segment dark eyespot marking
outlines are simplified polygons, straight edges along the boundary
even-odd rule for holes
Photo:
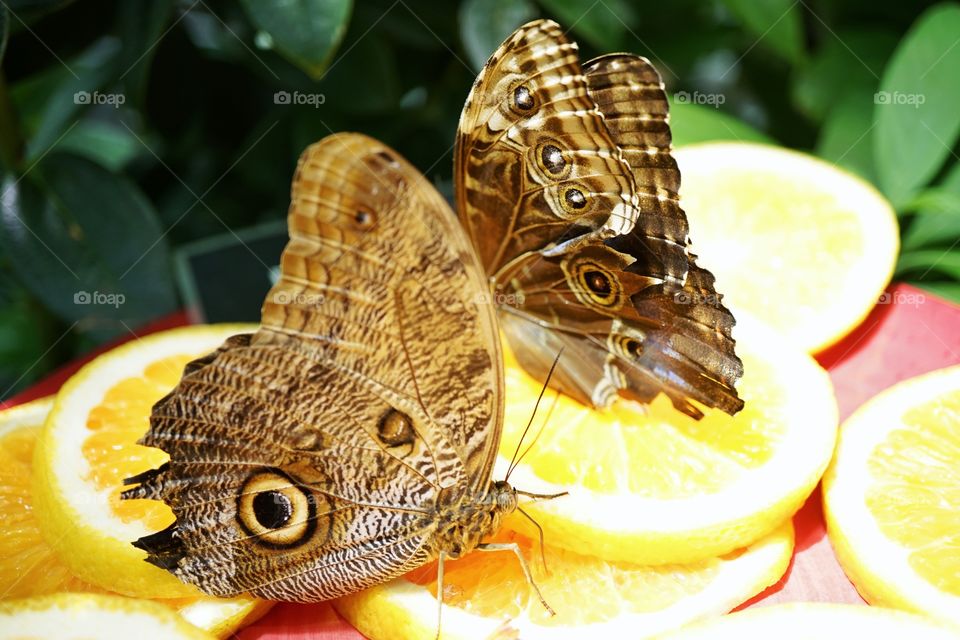
[[[386,151],[380,151],[376,153],[378,157],[390,164],[395,164],[396,162],[393,156]]]
[[[586,206],[587,202],[585,195],[579,189],[571,188],[565,191],[564,196],[564,200],[569,207],[576,210],[582,209]]]
[[[524,85],[520,85],[515,88],[513,94],[514,104],[519,110],[528,111],[534,107],[534,98],[528,87]]]
[[[268,549],[287,549],[301,545],[317,533],[319,521],[325,531],[329,530],[329,522],[324,518],[321,523],[317,517],[318,502],[321,506],[330,507],[321,493],[315,495],[285,473],[277,469],[266,469],[254,472],[241,487],[237,499],[237,519],[241,529],[249,536],[252,543]]]
[[[548,172],[555,174],[560,174],[563,170],[566,163],[563,157],[561,149],[554,145],[549,144],[542,147],[541,152],[541,162]]]
[[[570,288],[584,304],[601,307],[609,311],[616,310],[623,303],[622,288],[616,274],[598,262],[588,259],[582,259],[566,266],[565,271],[568,275]]]
[[[378,425],[378,435],[381,441],[388,446],[409,445],[413,443],[416,437],[416,433],[413,427],[413,423],[409,416],[391,407],[381,418]]]
[[[253,511],[258,523],[263,527],[269,529],[276,529],[287,524],[291,520],[293,513],[293,506],[290,499],[280,491],[265,491],[256,495],[252,501]]]
[[[609,296],[612,290],[610,281],[606,275],[599,271],[592,270],[584,273],[584,280],[591,291],[600,296]]]
[[[365,230],[373,228],[376,224],[376,216],[373,212],[366,209],[358,209],[354,216],[354,220],[360,229]]]
[[[629,338],[624,341],[623,346],[625,352],[630,356],[634,358],[638,358],[642,355],[643,349],[642,345],[640,341],[632,338]]]

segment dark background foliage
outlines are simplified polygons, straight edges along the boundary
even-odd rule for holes
[[[0,189],[0,397],[10,395],[66,360],[182,306],[170,257],[185,243],[284,218],[295,160],[306,145],[335,131],[360,130],[393,145],[449,194],[454,134],[460,110],[477,71],[498,43],[519,24],[539,16],[552,17],[570,30],[586,57],[619,49],[649,56],[661,70],[673,101],[675,145],[718,138],[763,141],[809,151],[862,175],[888,196],[900,213],[904,248],[897,277],[960,300],[960,168],[956,148],[960,123],[960,4],[865,0],[672,0],[668,2],[617,0],[356,0],[1,0],[0,5]],[[123,296],[123,305],[85,304],[75,296],[91,291]]]

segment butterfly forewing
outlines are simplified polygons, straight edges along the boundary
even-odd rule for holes
[[[464,107],[457,138],[455,181],[458,211],[488,273],[494,273],[516,256],[585,234],[596,233],[607,236],[627,231],[633,226],[637,212],[632,175],[603,123],[603,117],[590,97],[578,61],[576,44],[568,41],[557,24],[543,20],[520,29],[500,47],[481,72]]]
[[[328,599],[374,585],[422,564],[443,549],[437,533],[439,505],[480,499],[488,488],[502,420],[502,366],[494,318],[481,269],[447,205],[423,177],[392,150],[357,134],[340,134],[310,147],[301,158],[294,182],[289,221],[291,240],[282,257],[281,276],[265,301],[260,331],[230,340],[219,351],[189,365],[177,387],[155,406],[144,444],[168,451],[170,463],[131,480],[139,484],[124,497],[162,499],[173,508],[177,522],[167,530],[139,540],[151,560],[211,594],[226,595],[247,591],[270,599],[308,601]]]

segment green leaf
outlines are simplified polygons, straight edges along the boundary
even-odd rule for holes
[[[115,38],[104,36],[77,58],[68,62],[68,68],[54,77],[59,81],[45,101],[36,132],[27,145],[27,163],[48,151],[67,130],[76,123],[77,113],[95,103],[97,94],[112,99],[114,103],[126,100],[121,93],[99,93],[117,74],[117,55],[120,50],[120,42]]]
[[[63,153],[51,153],[29,174],[18,181],[8,176],[3,185],[3,209],[0,218],[0,244],[22,283],[47,307],[63,319],[82,323],[80,329],[102,339],[125,332],[124,324],[131,328],[175,308],[176,303],[169,256],[164,235],[152,206],[134,185],[85,158]]]
[[[872,132],[873,124],[873,114],[872,91],[868,89],[846,93],[830,110],[821,130],[815,149],[817,155],[857,174],[871,182],[875,182],[875,175]]]
[[[36,304],[10,271],[7,264],[0,267],[0,401],[22,390],[47,372],[56,362],[57,351],[52,348],[60,334],[51,332],[54,323],[48,313]]]
[[[598,50],[603,51],[619,48],[625,40],[625,36],[628,31],[628,25],[634,22],[633,8],[622,0],[606,0],[602,2],[586,3],[581,0],[538,0],[541,5],[565,30],[569,29]]]
[[[794,63],[798,62],[804,55],[801,4],[795,0],[724,0],[724,4],[739,20],[750,33],[758,39],[758,44],[778,54],[787,60]]]
[[[902,40],[884,72],[878,93],[875,98],[875,153],[879,184],[895,206],[902,206],[936,175],[960,134],[960,49],[957,40],[960,29],[960,4],[944,3],[928,9],[914,24]]]
[[[934,189],[923,193],[912,201],[910,209],[917,211],[903,235],[902,245],[905,251],[938,244],[950,244],[960,237],[960,208],[956,208],[953,203],[960,198],[960,163],[956,163],[951,169],[940,184]],[[931,198],[929,193],[936,194]]]
[[[391,50],[381,38],[371,33],[356,42],[348,55],[339,59],[329,67],[323,79],[315,85],[319,93],[286,91],[290,100],[278,103],[278,108],[288,111],[293,110],[309,119],[323,118],[331,108],[339,107],[353,114],[382,112],[397,107],[400,97],[398,63]],[[348,96],[347,103],[335,101]],[[362,77],[364,82],[358,82],[357,77]],[[309,98],[312,94],[317,98]]]
[[[171,15],[174,5],[170,0],[126,0],[118,5],[118,27],[123,45],[118,64],[121,70],[121,79],[129,98],[141,101],[145,96],[146,88],[150,66]]]
[[[459,23],[461,39],[469,59],[475,69],[480,69],[498,46],[518,27],[534,18],[537,13],[536,7],[526,0],[467,0],[460,7]]]
[[[894,33],[884,30],[841,31],[835,35],[824,35],[828,39],[806,64],[797,68],[791,86],[792,100],[801,111],[817,121],[822,121],[834,107],[839,99],[850,93],[866,94],[871,111],[869,120],[872,124],[872,97],[879,83],[880,74],[897,43],[897,38]]]
[[[719,140],[750,141],[764,143],[775,143],[772,139],[745,123],[716,109],[695,104],[672,102],[670,108],[670,121],[673,143],[677,147],[694,143]]]
[[[331,55],[344,36],[352,5],[351,0],[242,0],[243,5],[254,24],[270,35],[277,50],[311,77],[316,79],[321,77]]]
[[[88,158],[112,171],[119,171],[137,156],[149,153],[142,143],[134,137],[130,131],[122,126],[98,120],[83,120],[68,132],[59,143],[57,147],[58,151],[69,151]]]
[[[937,272],[948,276],[960,282],[960,250],[953,251],[936,249],[925,249],[914,251],[908,251],[901,254],[898,262],[896,271],[899,276],[905,273],[922,271],[921,280],[930,272]]]
[[[6,49],[9,35],[9,11],[7,5],[4,4],[0,9],[0,63],[2,63]]]
[[[932,282],[924,281],[907,281],[911,284],[953,302],[960,304],[960,283],[939,281]]]

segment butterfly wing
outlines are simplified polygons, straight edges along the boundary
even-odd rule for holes
[[[567,350],[551,384],[584,403],[605,407],[619,394],[645,402],[664,391],[678,409],[697,418],[703,414],[690,400],[732,413],[742,407],[734,386],[743,371],[731,337],[733,318],[714,289],[712,274],[699,267],[688,250],[688,225],[678,199],[680,174],[671,155],[666,96],[658,74],[644,58],[623,54],[600,57],[580,68],[574,44],[567,41],[556,24],[541,20],[522,27],[495,52],[477,80],[461,119],[456,166],[459,214],[483,260],[502,311],[502,326],[522,365],[541,380],[561,347]],[[566,194],[587,176],[593,181],[584,193],[588,215],[579,217],[542,194]],[[560,156],[542,153],[548,144],[562,147]],[[556,175],[548,169],[562,164]]]
[[[610,237],[632,228],[637,215],[635,187],[630,169],[603,123],[603,117],[590,97],[578,61],[576,44],[567,40],[559,26],[552,21],[537,21],[520,28],[493,55],[479,75],[466,102],[458,130],[455,155],[455,183],[458,212],[488,274],[493,274],[519,255],[588,234]]]
[[[269,599],[307,601],[330,599],[394,577],[434,557],[437,503],[488,485],[502,421],[502,367],[497,333],[482,270],[448,206],[422,176],[391,149],[358,134],[339,134],[310,147],[301,158],[294,181],[289,222],[291,239],[282,256],[281,276],[264,303],[261,328],[255,334],[233,338],[216,352],[189,365],[176,389],[155,405],[144,444],[168,451],[170,462],[129,481],[138,485],[124,494],[127,499],[162,499],[174,509],[176,524],[136,543],[149,552],[149,560],[213,595],[229,595],[247,591]]]

